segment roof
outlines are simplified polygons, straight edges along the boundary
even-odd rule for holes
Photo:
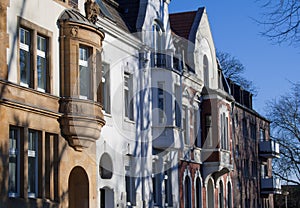
[[[124,21],[128,27],[128,29],[132,32],[137,32],[137,29],[136,24],[139,12],[140,2],[140,0],[117,0],[117,1],[119,5],[119,11]]]
[[[190,32],[194,29],[192,28],[196,26],[198,29],[198,25],[201,19],[203,13],[205,9],[203,6],[196,11],[191,11],[178,13],[174,13],[169,15],[170,21],[171,30],[177,35],[184,38],[189,40],[190,38]]]
[[[64,21],[76,22],[77,23],[89,25],[93,27],[98,28],[97,26],[92,23],[83,15],[77,10],[73,9],[67,9],[60,15],[59,20]]]
[[[189,37],[190,31],[194,22],[195,16],[196,18],[197,11],[191,11],[187,12],[177,13],[171,14],[169,15],[171,30],[177,35],[186,39],[190,38]]]

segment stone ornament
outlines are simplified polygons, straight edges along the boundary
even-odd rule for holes
[[[88,20],[94,24],[95,24],[98,18],[98,15],[100,15],[100,8],[98,4],[92,0],[86,0],[86,1],[84,5],[86,17]]]

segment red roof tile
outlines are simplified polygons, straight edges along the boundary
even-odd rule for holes
[[[186,12],[170,14],[169,18],[170,20],[170,25],[173,32],[179,36],[180,36],[187,39],[189,38],[189,34],[195,18],[197,11],[188,11],[190,12]]]

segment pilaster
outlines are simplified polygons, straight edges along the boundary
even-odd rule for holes
[[[9,36],[7,33],[7,7],[9,7],[9,0],[1,0],[0,3],[0,79],[7,79],[8,75],[7,64],[7,52],[6,50],[9,46]]]

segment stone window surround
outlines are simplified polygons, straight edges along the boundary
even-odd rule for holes
[[[37,72],[36,67],[37,69],[37,59],[36,61],[37,53],[37,35],[40,35],[46,38],[47,38],[47,70],[46,81],[47,85],[46,88],[46,92],[52,94],[53,92],[53,86],[52,79],[53,75],[52,64],[52,44],[53,34],[52,32],[33,23],[21,17],[18,17],[18,32],[17,30],[18,38],[18,42],[17,40],[18,46],[18,51],[17,58],[18,62],[17,69],[18,70],[17,77],[17,83],[20,84],[20,67],[19,63],[20,55],[19,49],[20,47],[19,32],[19,28],[22,27],[25,29],[29,30],[31,35],[31,62],[32,60],[31,67],[31,73],[33,70],[33,83],[30,84],[33,86],[28,88],[32,88],[36,90],[38,89]]]
[[[18,147],[18,173],[18,186],[19,192],[15,194],[7,194],[12,198],[32,198],[30,199],[45,198],[54,202],[58,200],[58,181],[54,177],[57,173],[58,169],[56,164],[58,155],[57,156],[58,146],[58,135],[53,133],[46,132],[42,130],[25,127],[14,125],[10,125],[9,130],[13,129],[18,131],[18,137],[19,142]],[[35,194],[29,193],[27,192],[27,188],[29,180],[28,171],[28,152],[29,132],[34,132],[38,135],[36,147],[36,156],[38,168],[36,173],[37,177],[36,183],[37,183]],[[50,165],[52,163],[55,165]]]

